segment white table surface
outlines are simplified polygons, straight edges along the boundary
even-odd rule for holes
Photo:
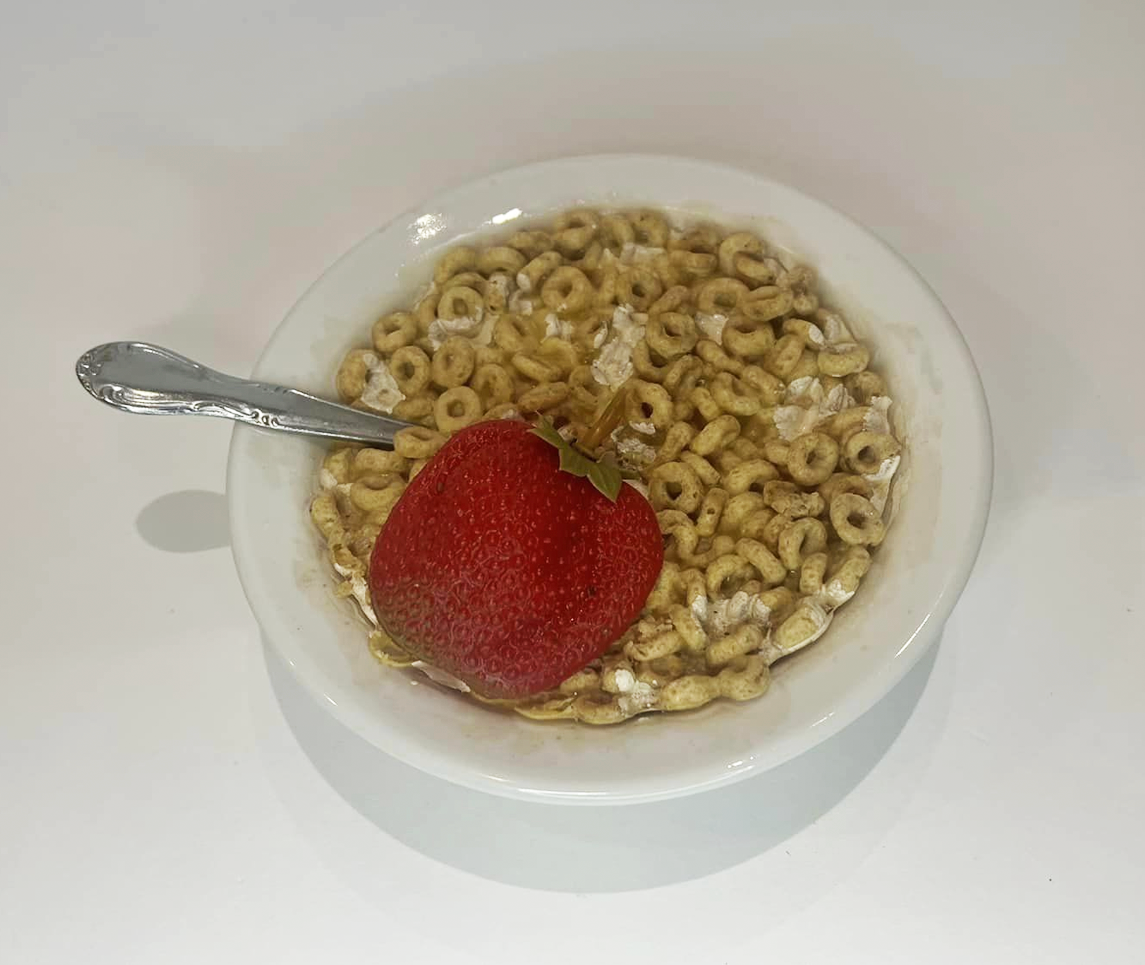
[[[0,299],[8,457],[0,486],[6,514],[0,602],[0,963],[571,962],[1139,962],[1143,952],[1145,665],[1145,436],[1141,430],[1145,351],[1145,7],[1140,2],[960,4],[697,2],[675,16],[660,2],[524,3],[132,2],[0,5]],[[158,342],[242,374],[289,306],[331,260],[393,214],[438,189],[515,162],[576,152],[632,149],[723,158],[791,182],[853,213],[900,249],[930,280],[960,323],[982,370],[996,428],[997,474],[991,522],[977,569],[937,651],[867,716],[825,745],[777,771],[718,793],[643,808],[575,810],[509,803],[440,784],[365,747],[301,694],[263,646],[232,570],[224,508],[225,422],[130,418],[93,404],[74,383],[73,360],[92,343],[130,337]]]

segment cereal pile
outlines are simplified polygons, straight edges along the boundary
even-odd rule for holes
[[[338,593],[354,597],[371,623],[370,650],[384,663],[441,675],[404,652],[376,625],[365,576],[374,540],[405,487],[453,432],[479,420],[548,417],[565,437],[583,439],[607,407],[623,414],[596,452],[611,451],[653,505],[666,541],[665,566],[641,617],[606,655],[546,694],[509,704],[525,716],[612,724],[648,711],[689,710],[721,697],[743,701],[766,692],[770,664],[821,637],[835,609],[853,596],[885,534],[884,509],[902,448],[889,427],[887,387],[839,315],[820,305],[812,270],[783,260],[754,234],[700,226],[677,232],[659,212],[607,213],[580,208],[560,215],[548,230],[519,231],[497,246],[452,248],[437,265],[431,287],[410,311],[388,314],[374,322],[371,347],[351,350],[337,373],[337,388],[344,402],[418,423],[397,435],[394,451],[341,447],[326,456],[311,514],[343,579]]]

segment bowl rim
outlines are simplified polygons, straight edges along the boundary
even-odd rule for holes
[[[399,728],[390,728],[385,747],[371,738],[376,722],[347,700],[336,700],[298,665],[307,662],[305,651],[283,644],[291,639],[291,629],[278,619],[275,607],[261,605],[264,590],[259,584],[256,556],[246,539],[248,532],[237,517],[235,493],[242,485],[241,446],[260,430],[236,423],[228,450],[226,477],[232,555],[240,583],[260,630],[306,692],[351,731],[407,765],[462,786],[510,798],[553,803],[606,804],[646,803],[726,786],[783,763],[825,741],[859,718],[895,687],[939,639],[941,630],[966,586],[981,549],[992,500],[994,452],[992,427],[983,382],[964,335],[936,292],[907,259],[871,229],[833,205],[762,173],[736,165],[683,155],[630,152],[568,155],[510,167],[448,187],[403,210],[355,243],[334,261],[301,293],[274,330],[251,370],[256,379],[313,292],[376,235],[400,224],[411,224],[424,210],[447,207],[453,199],[479,190],[503,178],[535,174],[540,170],[595,163],[690,164],[755,180],[773,193],[782,193],[847,223],[879,247],[910,275],[952,338],[974,408],[964,415],[977,443],[972,474],[976,499],[941,585],[912,634],[879,672],[856,682],[816,730],[812,741],[787,736],[762,759],[753,758],[734,768],[721,765],[698,779],[639,789],[608,790],[592,793],[530,786],[467,768],[453,755],[407,743]]]

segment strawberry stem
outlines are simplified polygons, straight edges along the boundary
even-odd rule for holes
[[[578,440],[579,445],[589,452],[594,452],[624,420],[624,415],[629,391],[627,382],[620,386],[604,409],[582,438]]]

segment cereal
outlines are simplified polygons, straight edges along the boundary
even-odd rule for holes
[[[383,316],[374,323],[372,335],[375,350],[383,355],[391,354],[400,348],[414,342],[418,335],[417,320],[411,313],[398,312]]]
[[[550,691],[509,705],[531,719],[615,724],[647,712],[689,710],[717,699],[750,700],[768,690],[770,663],[820,638],[836,610],[856,593],[888,528],[882,510],[904,447],[890,430],[887,381],[869,368],[871,355],[838,313],[820,304],[814,271],[788,261],[752,231],[727,232],[703,223],[679,232],[657,211],[604,212],[578,207],[535,229],[517,231],[489,244],[454,247],[438,261],[429,290],[410,308],[380,315],[335,373],[336,392],[347,404],[388,413],[417,424],[396,434],[393,451],[354,446],[336,448],[324,460],[310,514],[339,576],[338,596],[354,598],[370,622],[369,651],[386,666],[409,667],[415,660],[376,626],[365,580],[373,542],[408,485],[454,432],[483,419],[548,417],[566,435],[583,440],[606,407],[621,421],[595,452],[612,449],[654,507],[665,542],[665,563],[640,618],[609,651]]]
[[[447,433],[453,433],[481,419],[483,408],[480,398],[475,391],[467,386],[461,385],[447,390],[438,398],[434,406],[434,418],[439,429]]]
[[[466,385],[475,367],[475,348],[470,340],[460,336],[452,336],[444,341],[434,354],[431,361],[431,376],[434,384],[444,389],[448,389]]]
[[[862,474],[875,473],[884,461],[899,453],[901,447],[890,434],[865,431],[859,431],[849,437],[843,445],[843,457],[845,464],[855,472]]]
[[[797,438],[790,444],[786,465],[790,476],[798,484],[808,486],[816,486],[827,481],[834,471],[839,458],[839,446],[831,437],[819,432],[811,432]]]
[[[830,508],[830,520],[838,536],[843,542],[853,545],[876,545],[882,542],[885,535],[885,527],[881,516],[870,501],[861,496],[851,493],[843,493],[833,499]]]

